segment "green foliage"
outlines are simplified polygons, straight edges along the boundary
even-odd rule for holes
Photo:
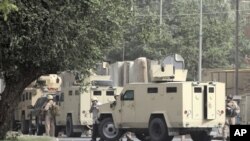
[[[233,47],[233,29],[234,21],[228,12],[230,9],[230,5],[221,1],[215,0],[213,1],[204,1],[203,6],[203,42],[202,46],[203,68],[214,68],[223,66],[227,66],[231,62],[228,62],[228,56],[230,56],[230,51]],[[176,9],[170,10],[171,14],[176,16],[169,20],[168,23],[175,23],[171,26],[171,30],[175,40],[175,45],[170,47],[170,52],[173,53],[177,52],[183,56],[186,62],[187,67],[191,73],[193,75],[197,74],[199,49],[199,30],[200,26],[199,3],[198,1],[180,1],[178,0],[172,3],[174,8]]]
[[[10,125],[8,124],[14,109],[23,90],[33,81],[43,74],[49,74],[67,70],[77,71],[82,74],[81,79],[88,75],[90,69],[98,62],[102,61],[104,53],[118,43],[123,32],[122,26],[128,21],[130,14],[130,10],[131,6],[130,1],[120,0],[38,0],[12,0],[13,4],[18,7],[18,12],[9,12],[10,8],[8,4],[6,13],[6,5],[0,9],[5,13],[0,14],[0,73],[3,73],[6,86],[1,96],[0,113],[9,113],[4,115],[0,114],[0,139],[3,139]],[[8,14],[8,21],[5,17],[4,14]]]
[[[7,21],[8,15],[9,14],[13,11],[18,11],[18,10],[17,6],[9,2],[9,0],[2,0],[0,4],[0,12],[2,12],[4,17],[4,21]]]
[[[22,74],[29,70],[32,71],[38,71],[42,74],[66,70],[80,70],[85,74],[98,61],[102,59],[103,53],[108,47],[113,46],[118,42],[121,34],[121,26],[126,22],[129,17],[130,3],[125,1],[99,0],[84,0],[80,1],[76,0],[57,1],[49,0],[43,0],[39,1],[35,0],[25,0],[21,1],[17,0],[13,2],[20,8],[18,12],[10,14],[9,20],[5,22],[1,19],[0,24],[0,30],[4,32],[0,32],[0,43],[2,55],[2,63],[6,78],[12,78]]]
[[[200,0],[171,0],[163,1],[163,14],[162,18],[163,22],[161,26],[159,22],[160,20],[160,5],[159,1],[145,0],[143,1],[134,1],[134,17],[129,24],[124,35],[124,40],[118,49],[111,50],[109,56],[110,60],[122,60],[122,52],[125,51],[125,60],[131,60],[143,56],[153,59],[158,59],[162,58],[166,55],[176,53],[180,54],[184,57],[187,69],[189,70],[190,77],[194,78],[197,74],[199,50],[199,39],[200,17]],[[212,68],[225,67],[234,64],[235,32],[235,16],[234,5],[223,0],[203,0],[203,48],[202,52],[203,62],[203,68]],[[249,52],[248,46],[250,42],[242,35],[242,31],[241,29],[240,42],[240,51],[241,55],[245,52]],[[244,27],[245,23],[241,21],[241,27]],[[243,15],[241,19],[244,19]]]

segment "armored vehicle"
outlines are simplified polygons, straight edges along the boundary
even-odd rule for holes
[[[12,128],[16,129],[20,127],[21,127],[21,131],[23,134],[27,134],[29,132],[30,120],[30,109],[27,107],[31,106],[35,106],[34,105],[39,97],[44,96],[49,93],[52,94],[58,93],[60,91],[61,79],[58,75],[54,74],[50,74],[48,75],[44,75],[39,78],[34,82],[32,83],[26,88],[25,89],[20,97],[20,101],[17,108],[16,109],[14,115],[14,125],[16,125]]]
[[[225,84],[217,82],[191,82],[185,81],[187,72],[181,68],[177,70],[174,64],[163,64],[161,68],[156,66],[151,70],[153,83],[135,83],[127,84],[122,91],[119,99],[113,103],[101,105],[99,115],[100,124],[99,127],[99,135],[106,140],[113,141],[118,140],[125,131],[133,131],[137,137],[142,140],[145,140],[144,136],[150,136],[151,140],[156,141],[171,141],[175,135],[181,135],[190,134],[194,141],[211,141],[210,133],[213,128],[222,127],[225,122]],[[176,57],[171,59],[176,61]]]
[[[62,86],[60,97],[58,103],[60,110],[60,115],[56,117],[56,125],[59,131],[64,131],[68,137],[78,137],[82,135],[82,133],[89,136],[91,127],[93,122],[92,115],[89,111],[91,106],[91,99],[93,96],[97,97],[99,102],[103,104],[104,103],[108,103],[114,100],[114,94],[120,91],[121,89],[112,86],[112,81],[110,80],[110,76],[106,75],[95,75],[93,74],[89,77],[85,79],[85,87],[76,82],[75,77],[72,73],[64,72],[61,76],[63,81]]]

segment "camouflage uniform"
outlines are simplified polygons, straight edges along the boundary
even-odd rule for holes
[[[56,104],[55,103],[53,100],[48,100],[48,101],[45,106],[44,110],[46,111],[45,116],[45,125],[46,135],[49,136],[55,136],[55,117],[53,114],[52,116],[51,107]]]
[[[97,98],[93,98],[92,100],[92,104],[90,109],[90,113],[94,114],[93,115],[93,127],[92,136],[92,140],[90,141],[96,141],[96,139],[98,135],[98,125],[99,123],[98,118],[99,106],[102,104],[98,102]],[[102,139],[99,140],[102,141]]]
[[[227,100],[226,111],[226,122],[223,128],[223,141],[227,140],[227,137],[229,137],[229,126],[231,125],[235,125],[236,123],[236,118],[239,113],[240,113],[240,109],[236,101],[232,100],[232,98],[228,98]]]

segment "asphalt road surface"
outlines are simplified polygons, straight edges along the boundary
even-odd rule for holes
[[[62,136],[58,138],[57,137],[57,141],[89,141],[92,139],[88,136],[89,137],[83,136],[80,138],[67,138],[66,135],[62,134]],[[175,141],[192,141],[192,140],[189,135],[185,135],[187,136],[174,136],[176,137],[172,140]],[[213,132],[211,135],[214,136],[219,135],[216,133],[218,133],[217,129],[213,129],[212,133]],[[132,136],[134,140],[135,141],[141,141],[135,137],[134,136],[133,134]],[[127,139],[125,138],[121,138],[123,139],[119,141],[127,141]],[[214,140],[216,139],[212,140],[213,141],[223,141],[221,140]]]
[[[90,138],[58,138],[58,140],[56,141],[89,141],[92,139]],[[188,137],[184,137],[186,138],[182,140],[181,137],[176,137],[172,140],[175,141],[191,141],[193,140]],[[135,138],[134,137],[134,141],[141,141],[139,140]],[[120,141],[126,141],[126,139],[124,138]],[[220,140],[212,140],[215,141],[222,141]]]

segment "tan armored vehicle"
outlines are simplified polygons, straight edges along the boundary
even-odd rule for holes
[[[15,124],[14,129],[20,127],[21,127],[21,129],[22,133],[26,134],[29,132],[30,122],[30,110],[29,106],[34,106],[34,105],[39,97],[44,96],[49,93],[52,94],[54,94],[60,91],[61,79],[58,75],[54,74],[49,74],[51,75],[46,75],[42,76],[36,81],[31,84],[26,88],[25,89],[20,97],[20,101],[16,110],[15,109],[14,118],[14,122]]]
[[[214,127],[222,127],[225,121],[225,84],[216,82],[185,82],[187,71],[173,65],[174,64],[164,64],[163,67],[152,67],[151,74],[152,72],[152,79],[156,82],[148,83],[133,83],[126,85],[122,91],[119,99],[115,102],[111,104],[104,104],[100,107],[99,120],[100,120],[99,131],[100,136],[106,140],[113,141],[118,140],[125,131],[133,131],[137,137],[142,140],[145,140],[144,136],[150,136],[151,140],[156,141],[171,141],[175,135],[180,135],[191,134],[192,139],[195,141],[210,141],[211,139],[209,134]],[[176,61],[176,58],[171,58],[175,61]]]
[[[119,92],[119,88],[112,87],[112,81],[110,80],[110,76],[106,75],[92,75],[87,79],[85,79],[85,86],[80,86],[75,80],[75,75],[66,72],[61,75],[63,81],[62,86],[62,92],[59,99],[58,104],[60,107],[60,115],[56,117],[56,126],[59,131],[64,131],[68,137],[79,137],[83,133],[86,135],[88,135],[91,128],[93,122],[92,118],[92,114],[89,112],[91,104],[91,99],[93,96],[97,97],[99,102],[103,104],[109,102],[114,101],[114,95]]]

